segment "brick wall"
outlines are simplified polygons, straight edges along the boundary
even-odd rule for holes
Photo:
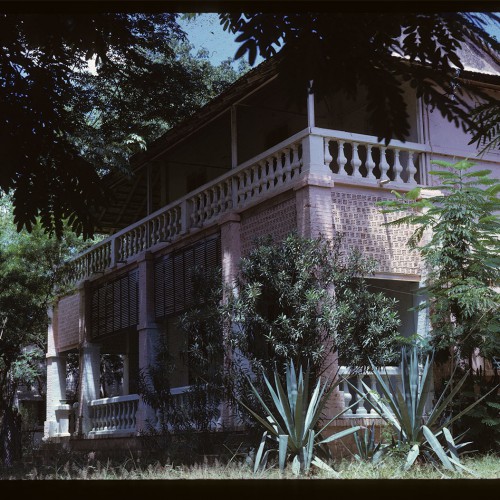
[[[57,351],[63,351],[78,345],[79,339],[79,324],[80,296],[78,293],[73,295],[62,298],[59,302],[57,308]]]
[[[391,196],[380,196],[372,192],[346,191],[334,189],[332,195],[333,226],[335,231],[344,233],[344,243],[347,248],[358,247],[365,257],[372,257],[378,261],[377,272],[382,273],[420,274],[420,269],[418,252],[409,250],[407,244],[408,239],[413,232],[414,228],[408,225],[387,227],[382,225],[398,218],[401,214],[382,214],[375,203],[383,200],[392,199]]]
[[[297,227],[296,207],[295,194],[284,199],[277,201],[277,203],[270,205],[266,203],[261,205],[255,209],[244,213],[241,217],[241,250],[242,256],[247,255],[253,246],[255,239],[272,234],[275,240],[278,241],[283,238]]]

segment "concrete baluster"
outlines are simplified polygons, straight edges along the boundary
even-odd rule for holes
[[[380,162],[379,166],[380,172],[380,180],[382,181],[386,181],[390,180],[388,176],[388,171],[390,167],[390,166],[387,161],[386,154],[386,147],[381,147],[380,150]]]
[[[284,182],[286,183],[290,181],[292,172],[291,161],[291,154],[292,156],[291,148],[285,148],[284,151],[284,162],[285,160],[283,172],[284,172]]]
[[[352,396],[349,389],[349,385],[346,378],[345,380],[344,378],[343,385],[343,386],[344,408],[348,408],[351,404]],[[349,416],[353,414],[352,409],[350,409],[345,412],[345,416]]]
[[[324,164],[326,169],[330,169],[330,165],[333,160],[333,158],[330,152],[330,148],[329,147],[330,143],[330,139],[328,138],[324,138]]]
[[[365,401],[362,397],[358,395],[358,402],[356,411],[356,415],[366,415],[367,411],[365,407]],[[358,391],[363,392],[364,392],[364,389],[362,383],[363,378],[363,374],[358,374],[357,377],[357,385]]]
[[[366,153],[367,155],[365,164],[367,171],[366,179],[375,179],[375,176],[373,171],[376,165],[373,159],[372,152],[372,145],[367,145],[366,148]]]
[[[361,178],[362,176],[360,170],[359,170],[362,163],[359,157],[359,153],[358,148],[359,148],[359,144],[353,141],[352,146],[352,158],[351,163],[353,171],[352,172],[352,176],[356,178]]]
[[[274,156],[276,160],[276,178],[277,180],[276,187],[282,186],[284,183],[284,176],[283,159],[282,157],[283,153],[279,152]]]
[[[403,169],[403,168],[400,162],[400,150],[398,149],[394,149],[394,166],[393,164],[394,180],[396,182],[404,182],[401,176]]]
[[[300,169],[299,149],[299,145],[297,144],[293,144],[291,150],[292,157],[291,164],[291,177],[294,178],[299,173]]]
[[[267,182],[267,164],[266,160],[264,160],[260,162],[259,163],[261,171],[260,178],[260,193],[262,194],[266,192],[268,187]]]
[[[407,168],[406,168],[408,175],[407,183],[411,185],[416,185],[417,183],[415,176],[417,172],[417,169],[415,163],[415,156],[414,152],[410,151],[408,151],[408,155]]]
[[[340,140],[338,142],[338,154],[337,161],[339,168],[338,174],[341,175],[347,176],[348,175],[345,169],[345,166],[347,162],[347,159],[344,152],[344,141]]]

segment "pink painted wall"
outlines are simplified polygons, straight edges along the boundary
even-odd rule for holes
[[[492,169],[495,173],[495,177],[500,177],[500,150],[491,151],[483,155],[480,154],[481,146],[479,149],[474,145],[468,144],[472,137],[470,133],[465,132],[443,118],[437,109],[433,110],[426,108],[423,113],[423,121],[426,139],[426,142],[432,150],[431,159],[453,162],[457,161],[460,157],[464,157],[476,162],[478,169]],[[496,91],[490,90],[488,94],[500,101],[500,91]]]
[[[243,213],[241,217],[241,252],[243,256],[247,255],[254,245],[255,239],[261,237],[272,234],[275,240],[278,241],[297,228],[296,218],[295,197],[293,194],[292,196],[275,204],[257,208]]]
[[[344,233],[344,244],[346,250],[357,247],[364,256],[378,260],[377,273],[392,273],[416,275],[420,275],[420,265],[418,253],[408,249],[407,242],[414,229],[407,226],[383,226],[384,223],[397,219],[401,214],[382,214],[376,202],[394,198],[389,193],[385,194],[375,190],[336,187],[332,188],[332,211],[333,223],[335,231]]]
[[[73,295],[61,298],[57,307],[57,313],[56,336],[57,342],[56,347],[59,352],[70,349],[78,345],[79,341],[79,318],[80,296],[78,293]]]

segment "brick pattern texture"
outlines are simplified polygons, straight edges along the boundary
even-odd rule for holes
[[[292,231],[296,230],[297,226],[296,207],[295,196],[271,206],[242,215],[241,222],[241,250],[242,256],[246,256],[253,247],[256,239],[271,234],[273,235],[274,240],[279,241]]]
[[[396,226],[383,226],[384,223],[397,219],[403,213],[387,214],[380,213],[380,208],[375,205],[378,201],[386,200],[391,198],[366,194],[332,191],[332,215],[334,230],[343,233],[345,249],[358,248],[364,256],[374,258],[378,263],[376,271],[382,273],[396,273],[417,275],[421,272],[418,252],[409,250],[407,242],[414,229],[410,225]]]
[[[58,303],[57,318],[57,343],[56,347],[59,352],[72,347],[79,343],[79,319],[80,297],[78,293],[73,295],[62,298]]]

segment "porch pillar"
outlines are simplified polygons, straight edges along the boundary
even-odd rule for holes
[[[324,164],[324,143],[322,137],[310,134],[302,142],[303,154],[303,168],[302,179],[295,188],[296,199],[297,229],[298,234],[305,237],[314,238],[321,234],[327,238],[333,238],[332,207],[332,191],[333,183],[331,171]]]
[[[241,255],[241,238],[240,234],[241,230],[240,218],[239,214],[231,213],[221,218],[219,222],[221,234],[221,247],[222,279],[224,284],[228,286],[236,293],[236,279],[238,272]],[[221,424],[226,429],[235,427],[236,423],[234,412],[228,403],[223,401],[221,415]],[[232,359],[232,351],[230,347],[230,338],[225,338],[225,346],[224,365],[228,370]],[[227,334],[231,335],[231,329]]]
[[[311,134],[302,141],[304,163],[302,179],[295,188],[296,211],[297,217],[297,232],[300,236],[308,238],[318,238],[320,235],[330,240],[334,237],[332,192],[333,182],[331,171],[325,166],[324,157],[324,151],[325,145],[322,137]],[[325,418],[332,417],[341,411],[343,407],[343,395],[337,387],[332,393],[328,403],[325,408]],[[332,377],[338,371],[338,353],[332,353],[327,356],[324,367],[327,375]]]
[[[79,284],[80,305],[79,312],[79,340],[80,344],[79,359],[80,379],[76,420],[76,434],[83,436],[87,435],[92,429],[91,417],[89,407],[89,402],[99,398],[100,394],[100,348],[99,344],[91,342],[91,335],[89,317],[90,311],[89,302],[91,298],[90,287],[90,282],[86,280]]]
[[[315,99],[313,91],[312,92],[313,81],[310,81],[309,84],[307,94],[307,109],[308,127],[311,127],[310,128],[315,126]]]
[[[129,393],[129,375],[130,363],[129,356],[130,355],[127,354],[123,355],[123,369],[122,390],[122,395],[128,395]]]
[[[153,281],[154,277],[154,256],[149,252],[145,252],[138,263],[139,275],[139,312],[138,335],[138,356],[139,372],[145,370],[155,362],[155,355],[157,348],[159,333],[159,328],[155,321],[154,308],[154,285]],[[148,423],[154,426],[156,418],[154,410],[144,402],[142,398],[139,401],[137,416],[137,432],[148,430]]]
[[[237,150],[238,138],[237,131],[238,133],[237,126],[237,109],[236,105],[232,105],[230,113],[231,125],[231,168],[233,169],[237,167],[238,163],[238,154]]]
[[[80,434],[87,435],[92,429],[92,425],[89,404],[92,400],[99,399],[100,393],[100,345],[85,340],[80,352],[80,367],[81,373],[80,377],[81,385],[80,390],[78,424],[78,430]]]
[[[46,398],[46,419],[44,423],[44,440],[59,434],[59,424],[56,415],[56,411],[61,402],[66,396],[66,356],[58,353],[57,348],[57,307],[53,308],[51,307],[48,311],[49,322],[48,327],[48,344],[46,356],[47,381]]]

